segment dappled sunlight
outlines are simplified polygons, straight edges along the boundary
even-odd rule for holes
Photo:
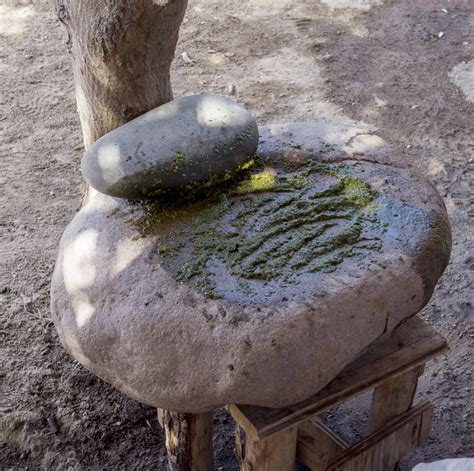
[[[383,0],[322,0],[322,2],[330,8],[330,14],[325,16],[335,22],[345,26],[353,36],[361,38],[367,38],[369,35],[369,30],[358,17],[361,13],[369,11],[372,7],[383,3]]]
[[[137,258],[142,254],[145,248],[152,244],[152,240],[141,239],[137,240],[133,240],[126,238],[118,241],[116,249],[115,261],[113,270],[114,274],[118,274],[124,270]]]
[[[238,194],[254,193],[259,192],[270,191],[275,187],[276,181],[277,172],[275,168],[269,167],[265,167],[265,169],[259,173],[253,174],[242,182],[239,185],[234,191]]]
[[[455,66],[449,73],[449,77],[452,83],[461,89],[467,101],[474,102],[474,60],[467,62],[463,62]]]
[[[346,143],[353,139],[357,134],[361,134],[365,132],[369,132],[369,128],[365,129],[362,127],[358,128],[350,127],[344,127],[339,125],[333,126],[328,125],[324,130],[324,134],[321,139],[329,144],[333,144]],[[358,125],[364,124],[359,122]]]
[[[320,75],[320,67],[313,57],[309,55],[298,55],[290,48],[283,48],[265,57],[259,57],[253,60],[252,68],[263,76],[265,81],[277,81],[294,82],[294,85],[301,86],[306,86],[309,78],[315,86],[324,87]],[[306,69],[311,66],[312,72],[311,78],[301,73],[301,70]]]
[[[328,85],[323,73],[323,64],[317,62],[311,54],[296,54],[292,48],[284,47],[264,57],[255,58],[249,66],[254,72],[245,82],[248,87],[268,88],[272,90],[273,84],[292,91],[292,93],[299,93],[297,89],[311,87],[311,99],[307,104],[313,116],[317,116],[319,120],[336,120],[349,124],[355,123],[343,112],[342,108],[329,101],[326,94]],[[302,74],[301,71],[311,69],[311,74]],[[256,80],[256,76],[261,78]]]
[[[321,117],[321,120],[337,120],[340,124],[351,125],[360,124],[360,122],[356,122],[346,115],[341,107],[333,103],[320,99],[312,104],[312,111],[313,115]]]
[[[76,295],[72,301],[72,305],[76,316],[76,323],[79,328],[84,327],[90,319],[91,319],[95,312],[95,307],[91,303],[88,297],[84,293],[80,293]]]
[[[233,128],[246,125],[247,117],[241,113],[237,112],[234,112],[230,106],[224,107],[223,105],[222,98],[213,96],[203,95],[196,108],[196,116],[197,122],[203,126],[210,127],[219,127],[228,125]],[[236,119],[240,117],[240,121]]]
[[[343,9],[347,8],[366,11],[374,6],[382,4],[384,0],[320,0],[325,4],[329,6],[334,9]]]
[[[295,4],[294,0],[249,0],[242,5],[237,3],[239,10],[243,10],[245,14],[253,17],[262,18],[268,18],[268,12],[271,11],[286,10],[297,7]]]
[[[64,284],[69,294],[70,292],[72,299],[72,304],[76,319],[76,323],[79,328],[84,327],[94,314],[95,310],[88,297],[82,290],[90,287],[96,281],[96,268],[95,259],[97,251],[98,232],[93,229],[89,229],[79,234],[64,250],[63,261],[62,267]]]
[[[95,281],[96,275],[95,257],[97,252],[98,232],[93,229],[89,229],[79,234],[69,245],[64,248],[63,265],[63,274],[65,287],[69,293],[74,293],[88,287]]]
[[[343,148],[346,153],[351,156],[358,154],[369,154],[381,148],[386,144],[384,140],[375,134],[361,134],[357,135],[348,142]]]
[[[89,108],[88,100],[80,86],[78,81],[76,81],[75,86],[75,95],[77,104],[77,108],[81,121],[82,133],[84,142],[87,142],[87,136],[91,135],[91,129],[90,125],[89,120],[83,118],[86,112]]]
[[[263,136],[267,139],[277,139],[281,142],[290,144],[292,149],[302,149],[305,151],[310,150],[311,154],[315,154],[317,152],[326,151],[327,147],[335,147],[339,153],[342,149],[350,158],[357,154],[369,153],[373,153],[386,145],[385,141],[375,134],[376,128],[360,121],[356,123],[357,127],[350,123],[346,124],[345,120],[335,124],[331,124],[322,122],[316,123],[290,123],[280,125],[276,124],[269,127],[269,132],[271,137]],[[299,152],[291,150],[292,153]]]
[[[32,6],[19,7],[4,5],[0,5],[0,35],[9,36],[19,35],[25,31],[28,18],[34,14],[34,10]]]
[[[126,175],[121,164],[121,156],[120,147],[118,144],[109,142],[100,146],[97,151],[97,162],[103,179],[107,182],[114,182]]]
[[[162,105],[158,107],[147,112],[139,117],[142,123],[152,122],[158,119],[162,120],[168,118],[172,119],[179,113],[180,109],[180,104],[178,100],[174,100],[169,102],[165,103],[166,106]]]
[[[443,163],[436,159],[433,158],[429,160],[428,169],[427,173],[430,178],[433,178],[441,173],[442,173],[446,174],[445,167]]]
[[[87,204],[80,209],[81,213],[88,213],[95,214],[99,210],[103,210],[110,206],[112,198],[101,193],[93,188],[94,187],[89,186],[87,190]],[[94,205],[89,204],[94,199]]]
[[[114,277],[122,273],[155,242],[153,238],[136,238],[131,235],[123,234],[122,231],[109,233],[104,229],[106,236],[101,236],[102,232],[90,227],[85,227],[67,240],[62,248],[62,279],[74,313],[74,318],[77,328],[83,328],[93,319],[97,312],[95,287],[106,279],[112,281]],[[115,208],[116,200],[97,193],[81,211],[87,213],[85,220],[89,221],[102,211],[109,213],[114,212],[110,205]]]

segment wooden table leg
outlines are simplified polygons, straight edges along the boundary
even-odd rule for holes
[[[387,380],[375,389],[369,416],[366,435],[369,435],[400,414],[406,412],[412,405],[418,381],[418,377],[422,374],[423,367],[419,367],[411,370],[397,377]],[[386,463],[383,469],[387,471],[395,471],[399,468],[397,463],[394,464]]]
[[[240,449],[240,453],[241,471],[294,471],[295,469],[297,438],[297,426],[291,429],[275,433],[269,437],[261,440],[245,433],[245,440],[243,448],[240,443],[240,432],[238,432],[237,441],[237,449]]]
[[[213,413],[209,412],[199,414],[179,413],[158,409],[158,418],[165,431],[169,468],[170,471],[213,471],[213,454],[212,427]]]

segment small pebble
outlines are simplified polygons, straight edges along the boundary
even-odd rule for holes
[[[236,89],[235,85],[233,83],[229,83],[228,88],[228,94],[231,95],[235,95]]]
[[[184,52],[181,54],[183,61],[187,64],[192,65],[196,62],[193,60],[192,60],[186,52]]]

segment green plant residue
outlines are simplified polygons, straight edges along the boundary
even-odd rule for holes
[[[179,171],[185,161],[185,155],[181,152],[176,150],[173,155],[172,159],[173,163],[173,170],[175,171]]]
[[[171,271],[179,282],[193,282],[209,297],[219,296],[219,285],[222,276],[236,280],[235,288],[247,297],[252,295],[252,286],[277,282],[283,285],[296,284],[301,275],[335,270],[346,258],[363,257],[369,252],[381,250],[381,242],[377,235],[383,231],[377,219],[376,192],[368,184],[336,167],[310,162],[293,171],[283,172],[268,168],[255,169],[246,178],[211,201],[203,201],[180,208],[154,208],[141,223],[150,228],[167,222],[167,228],[156,251],[163,267]]]
[[[259,192],[272,190],[274,187],[276,178],[274,173],[267,169],[265,169],[258,173],[250,175],[247,179],[243,180],[235,189],[234,192],[238,194],[254,193]]]

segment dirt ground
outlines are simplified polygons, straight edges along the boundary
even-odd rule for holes
[[[420,461],[474,455],[472,357],[474,315],[472,281],[474,262],[472,221],[473,209],[474,106],[472,102],[474,25],[474,2],[467,0],[229,0],[190,0],[173,68],[174,95],[205,91],[223,95],[235,90],[235,98],[253,112],[259,123],[315,120],[362,121],[376,125],[382,137],[400,146],[400,159],[413,163],[432,179],[446,200],[453,228],[454,243],[451,262],[432,299],[420,315],[448,339],[452,350],[429,364],[419,386],[418,397],[432,400],[436,408],[432,432],[428,442],[404,461],[401,469],[407,470]],[[45,2],[0,2],[1,106],[0,257],[0,469],[166,469],[162,434],[153,409],[132,401],[91,375],[63,351],[49,317],[49,284],[60,235],[79,207],[82,187],[79,163],[83,149],[73,93],[71,59],[67,53],[65,32]],[[215,418],[216,469],[229,470],[239,469],[233,455],[233,428],[231,419],[222,411]],[[327,420],[346,434],[360,435],[368,400],[366,396],[348,408],[331,411]],[[188,64],[181,58],[184,51],[195,63]]]

